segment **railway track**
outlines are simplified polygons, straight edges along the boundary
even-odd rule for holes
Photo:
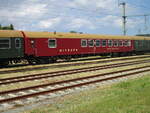
[[[120,79],[126,77],[131,76],[142,73],[150,71],[150,65],[147,66],[146,66],[135,68],[122,70],[113,72],[100,74],[84,77],[83,77],[72,79],[56,82],[53,83],[40,85],[29,87],[24,88],[20,89],[12,90],[1,92],[0,93],[1,96],[0,101],[1,106],[2,106],[7,103],[8,104],[13,104],[13,105],[19,102],[23,104],[25,103],[29,103],[28,99],[30,102],[37,101],[37,98],[40,98],[38,99],[39,101],[41,97],[45,97],[43,98],[46,99],[54,97],[55,94],[55,97],[57,92],[59,96],[60,95],[68,94],[68,91],[69,93],[71,89],[73,90],[77,90],[83,87],[89,87],[89,85],[94,85],[95,83],[99,83],[107,81],[113,81],[111,80],[117,81],[115,80]]]
[[[49,66],[45,66],[33,67],[32,68],[30,67],[18,69],[3,70],[0,70],[0,74],[7,74],[11,73],[22,72],[36,70],[44,69],[55,68],[63,67],[76,66],[88,64],[93,64],[102,63],[106,63],[111,62],[125,60],[123,61],[128,60],[138,59],[145,58],[149,58],[150,56],[148,55],[144,56],[146,55],[142,56],[144,55],[140,56],[142,55],[136,57],[134,56],[135,57],[130,57],[118,59],[112,59],[101,61],[94,61],[84,62],[80,63],[80,62],[75,63],[63,64],[60,63]]]
[[[14,83],[23,82],[35,80],[37,80],[49,78],[55,77],[68,75],[73,74],[87,72],[101,70],[110,68],[114,68],[126,66],[139,64],[144,63],[149,63],[150,61],[150,60],[142,60],[138,61],[139,60],[135,61],[122,63],[118,63],[107,65],[95,66],[83,68],[75,69],[67,70],[63,71],[59,71],[46,73],[36,74],[24,76],[12,77],[8,78],[4,78],[0,79],[0,85],[5,85]]]

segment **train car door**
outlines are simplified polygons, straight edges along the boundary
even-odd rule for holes
[[[22,57],[22,51],[21,40],[22,42],[21,38],[16,38],[15,41],[15,46],[16,56],[20,57],[21,55]]]
[[[36,56],[37,51],[36,46],[36,40],[34,39],[30,39],[30,49],[31,47],[30,52],[31,54]]]

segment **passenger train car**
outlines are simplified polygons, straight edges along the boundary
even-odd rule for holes
[[[20,59],[26,59],[30,64],[36,63],[40,64],[41,63],[45,63],[54,62],[58,59],[65,59],[69,60],[70,58],[86,56],[93,55],[105,55],[118,56],[122,56],[132,54],[137,54],[141,53],[148,52],[150,51],[150,39],[149,37],[129,36],[122,36],[100,35],[88,34],[68,33],[46,32],[37,32],[19,31],[5,30],[1,30],[0,33],[0,64],[2,65],[6,65],[10,62],[18,62],[22,60]]]
[[[7,30],[0,30],[0,65],[8,65],[10,61],[11,63],[12,61],[16,63],[20,61],[21,61],[21,60],[24,56],[24,38],[21,32],[17,31]]]

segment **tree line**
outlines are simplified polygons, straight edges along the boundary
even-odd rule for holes
[[[0,30],[14,30],[14,28],[13,24],[11,24],[8,26],[2,26],[0,23]]]

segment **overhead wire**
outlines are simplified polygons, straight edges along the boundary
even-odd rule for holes
[[[150,16],[150,15],[149,11],[148,13],[145,12],[144,14],[143,12],[140,14],[126,15],[126,17],[133,18],[139,18],[144,17],[143,26],[144,24],[144,30],[142,30],[146,32],[149,28],[150,31],[150,27],[148,27],[147,23],[148,25],[148,21],[147,17]],[[132,5],[132,7],[137,8],[146,9],[150,10],[150,8],[143,5],[139,5],[135,3],[130,2],[130,5]],[[142,15],[142,13],[143,13],[143,14]]]
[[[139,5],[134,3],[135,4],[131,3],[133,6],[134,4],[134,7],[144,8],[145,9],[149,9],[150,11],[150,7],[147,7],[143,5]]]

